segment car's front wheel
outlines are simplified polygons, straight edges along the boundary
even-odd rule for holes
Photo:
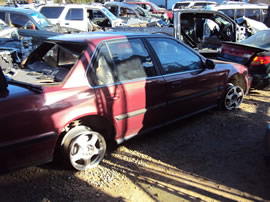
[[[67,133],[62,144],[63,149],[71,164],[76,170],[85,170],[89,168],[93,168],[97,166],[103,159],[106,152],[106,143],[104,137],[100,133],[96,132],[85,126],[77,126],[69,130]]]
[[[232,110],[238,108],[242,102],[243,101],[244,93],[243,89],[239,86],[233,85],[234,84],[229,84],[225,91],[225,95],[223,97],[222,102],[223,107],[227,110]]]

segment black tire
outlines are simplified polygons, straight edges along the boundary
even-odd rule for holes
[[[239,107],[243,100],[244,94],[244,93],[243,89],[239,86],[234,85],[231,83],[229,83],[226,88],[222,97],[220,105],[222,109],[225,109],[229,111],[235,109]]]
[[[77,126],[68,131],[63,139],[61,144],[62,150],[64,154],[67,158],[72,167],[77,170],[84,170],[93,168],[99,165],[99,164],[103,159],[106,152],[106,142],[104,138],[100,133],[96,132],[85,126],[81,125],[82,126]]]

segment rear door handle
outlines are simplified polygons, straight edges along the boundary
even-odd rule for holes
[[[69,25],[69,23],[65,23],[65,25]]]

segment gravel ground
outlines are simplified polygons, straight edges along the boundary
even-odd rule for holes
[[[198,115],[140,137],[131,140],[123,144],[110,154],[106,158],[97,168],[81,172],[74,172],[54,163],[36,167],[32,167],[0,175],[0,201],[33,201],[37,202],[56,201],[156,201],[265,201],[270,200],[270,164],[264,149],[264,134],[266,127],[270,122],[270,91],[264,91],[252,90],[239,109],[232,112],[212,110]]]

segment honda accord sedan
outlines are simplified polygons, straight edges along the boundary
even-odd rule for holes
[[[168,36],[157,34],[141,34],[100,32],[56,36],[49,39],[36,49],[18,66],[4,68],[1,78],[0,109],[0,151],[1,170],[6,171],[16,168],[45,163],[53,160],[55,152],[59,152],[64,155],[64,159],[77,170],[83,170],[97,166],[102,160],[108,147],[116,143],[120,143],[137,135],[144,134],[154,129],[217,106],[231,111],[240,106],[245,93],[250,89],[250,80],[247,68],[243,65],[211,60],[205,58],[189,47],[176,39]]]

